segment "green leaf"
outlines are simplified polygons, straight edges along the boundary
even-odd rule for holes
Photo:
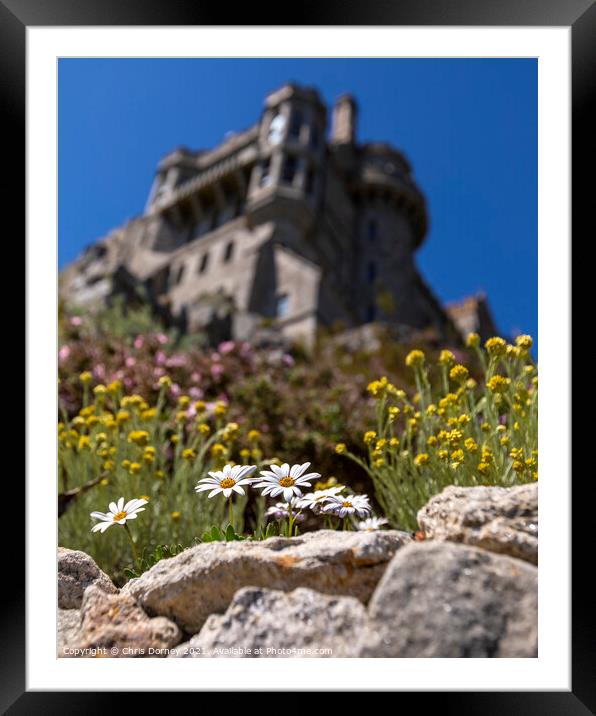
[[[235,541],[236,539],[236,534],[234,529],[232,525],[230,523],[227,528],[225,534],[225,540],[228,541]]]

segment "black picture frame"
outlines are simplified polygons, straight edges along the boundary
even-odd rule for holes
[[[591,0],[387,0],[304,0],[292,7],[292,24],[283,14],[264,5],[234,5],[233,23],[229,23],[230,7],[197,0],[5,0],[0,0],[0,92],[4,138],[11,137],[3,152],[12,175],[4,190],[4,216],[13,215],[13,226],[23,225],[25,213],[24,180],[26,90],[25,86],[26,28],[31,26],[140,25],[332,25],[571,26],[572,38],[572,174],[574,191],[572,201],[573,227],[583,246],[594,233],[588,228],[593,217],[593,181],[584,181],[593,171],[593,132],[596,122],[589,100],[596,81],[596,4]],[[437,707],[442,713],[503,714],[527,714],[578,716],[596,712],[596,639],[593,592],[589,583],[591,558],[583,554],[580,545],[593,543],[592,501],[586,498],[590,485],[579,484],[573,495],[572,668],[572,690],[568,692],[435,692],[395,694],[400,708],[404,698],[415,698],[415,709]],[[25,653],[25,584],[22,578],[26,555],[16,539],[3,554],[7,562],[5,575],[10,575],[10,589],[5,581],[5,601],[0,612],[2,647],[0,651],[0,707],[3,713],[18,714],[91,713],[131,706],[136,695],[82,692],[26,692]],[[22,486],[15,480],[4,487],[15,494],[7,497],[19,505],[23,499]],[[589,470],[582,483],[593,481]]]

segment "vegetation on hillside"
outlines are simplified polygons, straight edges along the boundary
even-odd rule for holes
[[[360,517],[370,517],[367,528],[381,527],[383,514],[391,527],[416,530],[416,509],[447,484],[509,484],[537,479],[537,379],[528,337],[520,337],[513,346],[494,338],[483,349],[472,335],[467,348],[438,349],[427,343],[397,344],[380,329],[375,350],[348,350],[331,336],[321,340],[312,355],[301,349],[257,349],[245,343],[228,341],[211,350],[197,340],[163,330],[142,308],[128,312],[120,305],[94,316],[61,310],[59,366],[59,523],[60,545],[86,551],[118,582],[133,574],[199,540],[258,538],[320,527],[357,529]],[[258,480],[280,481],[285,464],[288,478],[308,462],[315,474],[302,492],[325,491],[324,503],[311,501],[307,509],[273,484],[256,489],[248,482],[233,494],[226,489],[225,465],[252,465],[271,474]],[[130,507],[130,519],[110,522],[125,527],[92,532],[95,514],[110,520],[127,510],[119,509],[121,496]],[[197,483],[211,472],[219,476],[222,490],[196,492]],[[332,501],[341,493],[342,501],[361,505],[355,511]],[[373,502],[361,500],[368,491]]]

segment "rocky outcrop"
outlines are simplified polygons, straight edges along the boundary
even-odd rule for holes
[[[63,609],[80,609],[85,589],[93,584],[108,594],[115,594],[117,589],[108,576],[101,570],[90,556],[85,552],[58,547],[58,608]]]
[[[303,587],[290,592],[249,587],[237,591],[224,615],[211,615],[198,634],[177,648],[171,657],[239,657],[252,658],[301,657],[433,657],[448,658],[471,657],[537,657],[537,569],[526,562],[451,543],[413,543],[396,554],[378,585],[367,608],[359,601],[350,597],[326,595]]]
[[[262,541],[213,542],[199,545],[160,562],[119,592],[88,555],[70,550],[59,550],[59,578],[58,644],[60,656],[295,657],[499,657],[537,657],[537,485],[526,485],[514,488],[450,487],[432,499],[418,514],[426,540],[414,542],[410,534],[396,531],[350,532],[324,530],[289,539],[278,537]]]
[[[418,512],[418,523],[428,539],[458,542],[519,558],[534,564],[538,562],[538,494],[537,483],[508,488],[494,487],[464,487],[450,486],[434,497]]]
[[[410,542],[412,538],[406,533],[395,531],[382,531],[365,533],[322,530],[289,539],[278,537],[259,542],[218,542],[198,545],[173,558],[161,561],[139,578],[128,583],[122,591],[132,597],[150,614],[169,617],[188,633],[197,633],[209,615],[224,612],[239,589],[248,586],[287,591],[306,586],[321,593],[354,597],[364,604],[369,600],[389,561],[397,550]]]
[[[423,542],[413,544],[398,552],[387,569],[370,602],[368,627],[361,632],[356,651],[362,657],[537,657],[537,568],[524,561],[448,542],[438,543]]]
[[[349,657],[354,655],[354,638],[364,629],[367,620],[365,607],[354,597],[329,596],[306,588],[299,588],[289,593],[253,587],[246,587],[237,592],[224,615],[213,615],[208,618],[200,633],[184,644],[179,646],[172,656],[185,657],[237,657],[260,658],[283,657]]]
[[[147,656],[166,656],[169,650],[182,641],[182,633],[174,623],[163,617],[150,618],[134,601],[131,597],[121,594],[113,595],[108,594],[96,585],[91,585],[85,592],[80,612],[80,627],[73,640],[64,645],[61,656],[103,656],[114,657]]]

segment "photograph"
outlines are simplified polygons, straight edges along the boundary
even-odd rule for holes
[[[537,58],[65,58],[57,63],[58,311],[57,658],[537,658],[538,644],[538,68]]]

